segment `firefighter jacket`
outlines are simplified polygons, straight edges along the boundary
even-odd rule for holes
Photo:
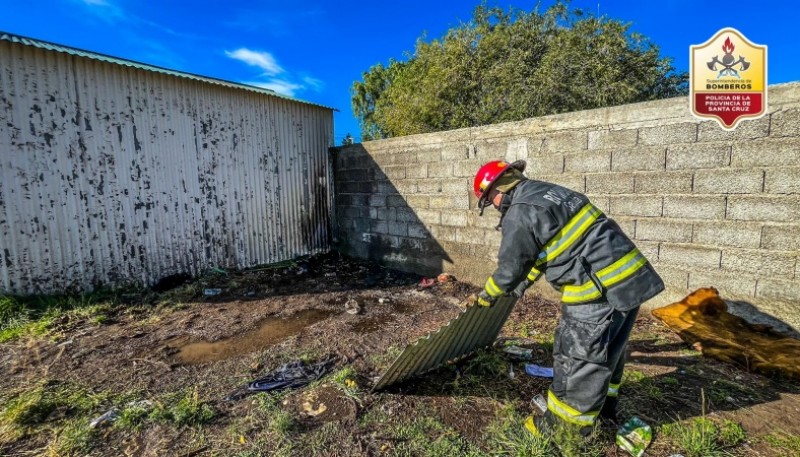
[[[493,298],[512,292],[520,294],[543,274],[549,283],[562,293],[562,302],[569,304],[589,303],[605,300],[614,308],[621,311],[631,310],[664,290],[664,283],[645,257],[615,222],[607,217],[582,194],[557,185],[535,180],[523,180],[509,193],[510,200],[502,220],[502,241],[498,256],[498,267],[486,282],[485,291]]]

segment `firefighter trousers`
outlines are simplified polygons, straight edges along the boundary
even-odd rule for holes
[[[561,317],[555,332],[554,347],[554,378],[548,394],[548,413],[566,422],[583,427],[593,425],[607,399],[615,407],[624,367],[627,342],[638,312],[638,307],[628,311],[618,311],[604,301],[586,304],[563,304]]]

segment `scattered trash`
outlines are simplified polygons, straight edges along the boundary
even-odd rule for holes
[[[524,348],[517,346],[506,346],[501,350],[505,353],[519,358],[526,359],[530,359],[533,354],[533,349],[528,348]]]
[[[214,296],[218,295],[222,293],[222,289],[218,288],[208,288],[203,290],[203,294],[206,296]]]
[[[160,293],[166,292],[181,286],[191,281],[192,277],[191,275],[184,273],[179,273],[177,274],[170,275],[161,279],[152,286],[151,285],[151,290]]]
[[[652,430],[650,426],[639,418],[635,416],[629,419],[625,424],[620,427],[616,436],[616,443],[623,449],[627,451],[635,457],[641,457],[652,440]]]
[[[510,379],[514,379],[516,376],[516,375],[513,368],[513,364],[509,364],[509,371],[508,375]]]
[[[247,297],[254,297],[256,294],[256,292],[254,291],[248,291],[246,294]]]
[[[525,364],[525,370],[528,375],[538,377],[549,378],[553,378],[554,375],[552,367],[543,367],[536,364]]]
[[[210,273],[219,274],[224,276],[228,276],[229,274],[226,270],[219,268],[212,268]]]
[[[537,394],[537,395],[533,397],[531,401],[531,405],[536,407],[538,409],[544,414],[547,410],[547,403],[545,399],[542,394]]]
[[[298,271],[295,273],[298,275],[302,275],[308,273],[309,271],[308,265],[305,263],[300,263],[297,265]]]
[[[381,304],[387,303],[390,300],[387,298],[379,298],[378,301]]]
[[[352,314],[354,315],[359,314],[362,312],[362,308],[360,304],[354,299],[350,298],[345,304],[345,309],[347,313]]]
[[[115,407],[109,410],[105,413],[91,421],[89,425],[92,429],[96,428],[100,426],[106,425],[111,423],[117,419],[119,414],[119,410]]]
[[[89,425],[92,429],[102,426],[108,425],[118,419],[120,412],[117,407],[113,407],[105,413],[91,421]],[[154,406],[153,402],[149,400],[139,400],[127,403],[125,407],[127,409],[138,408],[146,411],[150,409]]]
[[[335,277],[336,275],[336,273],[332,272],[328,272],[330,273],[326,273],[325,272],[324,277]]]
[[[431,278],[423,277],[421,281],[418,285],[418,289],[419,288],[423,289],[432,287],[436,285],[437,284],[437,280],[433,278]]]
[[[319,379],[327,373],[332,367],[336,359],[333,357],[329,357],[319,362],[308,365],[304,362],[300,360],[290,362],[283,365],[278,369],[267,375],[249,383],[246,387],[229,395],[226,399],[228,401],[235,401],[254,393],[285,389],[290,388],[299,388]]]
[[[450,274],[446,273],[442,273],[437,276],[437,281],[440,283],[451,282],[456,280],[454,276]]]

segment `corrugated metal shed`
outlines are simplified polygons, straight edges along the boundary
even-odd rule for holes
[[[5,34],[0,41],[0,293],[40,293],[91,288],[98,284],[151,283],[175,273],[199,274],[213,267],[247,267],[329,250],[332,172],[327,151],[333,141],[332,109],[283,97],[266,90],[151,67]]]
[[[371,390],[376,391],[388,386],[433,370],[449,362],[455,361],[493,343],[499,334],[517,301],[516,297],[504,296],[499,299],[495,305],[489,308],[470,306],[440,329],[425,336],[407,347],[380,378]]]

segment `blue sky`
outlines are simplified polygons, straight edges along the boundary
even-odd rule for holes
[[[442,36],[446,30],[468,20],[479,0],[396,0],[392,2],[354,0],[340,1],[250,1],[242,0],[181,2],[168,0],[0,0],[0,30],[12,33],[192,73],[265,87],[308,101],[339,109],[334,118],[336,145],[350,132],[358,141],[361,135],[350,105],[350,86],[373,64],[403,57],[405,51],[413,51],[415,40],[425,32],[430,39]],[[676,68],[688,71],[689,45],[703,43],[722,27],[735,27],[755,43],[768,45],[768,79],[770,84],[800,80],[800,40],[795,32],[800,14],[800,1],[727,2],[694,0],[659,1],[634,0],[575,0],[570,4],[589,13],[605,15],[632,23],[632,30],[644,34],[661,47],[662,55],[673,57]],[[529,10],[536,6],[536,0],[496,0],[487,4]]]

